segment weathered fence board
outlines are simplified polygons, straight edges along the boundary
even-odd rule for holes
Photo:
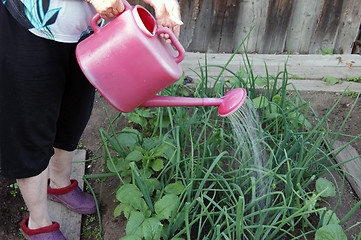
[[[354,36],[357,37],[359,31],[356,30],[360,27],[361,27],[359,22],[361,22],[354,18],[356,17],[354,16],[358,16],[359,19],[361,19],[360,14],[361,16],[361,1],[346,1],[346,5],[343,12],[342,20],[342,24],[339,28],[336,40],[335,47],[336,52],[345,53],[349,53],[351,49],[352,51],[353,46],[352,42],[349,41],[350,36]]]
[[[309,51],[316,52],[320,52],[320,47],[329,48],[333,48],[337,35],[338,29],[340,26],[341,17],[343,10],[343,6],[344,0],[323,0],[319,14],[317,19],[317,23],[314,30],[311,38],[310,47]]]
[[[261,0],[259,1],[255,1],[251,4],[245,1],[240,1],[240,12],[239,16],[237,20],[237,26],[234,32],[233,40],[234,42],[232,49],[236,49],[236,48],[249,33],[249,37],[245,39],[245,44],[249,52],[253,52],[261,47],[260,41],[256,39],[262,39],[265,32],[265,26],[268,6],[269,2],[266,0]],[[229,52],[229,49],[226,51],[224,52]],[[253,30],[250,32],[251,28]]]
[[[275,1],[270,1],[267,14],[265,32],[262,42],[263,43],[260,47],[260,52],[276,52],[284,48],[287,36],[287,32],[288,26],[291,21],[291,16],[294,0],[273,0]]]
[[[288,37],[285,44],[285,50],[290,50],[294,52],[305,53],[309,53],[309,47],[314,29],[316,25],[317,21],[317,15],[314,13],[320,11],[322,1],[308,0],[302,1],[295,1],[293,10],[292,11],[292,16],[289,29],[288,30]]]

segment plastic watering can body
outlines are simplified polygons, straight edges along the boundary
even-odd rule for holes
[[[106,100],[114,107],[120,111],[125,112],[129,112],[133,110],[148,99],[176,81],[182,76],[182,69],[179,63],[184,59],[185,52],[175,35],[167,28],[157,28],[154,17],[144,8],[140,6],[133,7],[124,1],[125,7],[125,11],[102,27],[97,26],[97,21],[101,18],[96,14],[91,21],[91,26],[94,31],[93,34],[78,44],[76,51],[77,60],[83,72],[87,78]],[[163,38],[159,36],[162,32],[169,35],[173,45],[177,51],[174,50],[171,44],[167,44]]]
[[[97,13],[91,20],[91,26],[95,33],[77,44],[76,53],[78,62],[83,72],[89,81],[110,104],[121,112],[130,112],[139,107],[187,106],[218,106],[218,112],[220,116],[225,117],[236,111],[245,101],[247,94],[244,88],[233,89],[222,98],[193,98],[154,96],[159,92],[179,79],[183,73],[180,63],[184,58],[186,52],[170,29],[166,28],[157,28],[154,17],[144,8],[140,6],[131,6],[127,1],[123,0],[126,10],[102,27],[98,27],[97,23],[100,18]],[[159,34],[165,33],[170,36],[172,45],[167,43]]]

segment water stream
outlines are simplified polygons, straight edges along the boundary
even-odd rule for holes
[[[266,187],[267,181],[264,176],[266,166],[265,166],[268,156],[264,143],[264,136],[259,117],[257,112],[251,100],[247,97],[243,105],[234,113],[228,117],[230,121],[234,136],[236,147],[236,156],[239,160],[241,164],[239,167],[243,168],[245,172],[252,173],[246,175],[253,177],[255,184],[254,196],[257,198],[250,201],[255,201],[266,193]],[[260,202],[260,206],[265,204]]]

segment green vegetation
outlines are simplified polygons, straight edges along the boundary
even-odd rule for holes
[[[234,55],[222,66],[208,65],[207,60],[194,69],[201,82],[191,87],[184,85],[182,79],[163,91],[161,95],[205,97],[219,97],[229,90],[238,87],[245,88],[259,115],[264,136],[259,136],[267,156],[264,166],[256,167],[235,144],[235,138],[229,119],[217,117],[216,107],[199,107],[195,108],[173,107],[150,109],[139,109],[129,114],[124,114],[139,127],[116,130],[118,117],[109,120],[110,125],[109,129],[100,129],[100,133],[104,155],[100,156],[105,160],[103,171],[96,175],[87,175],[84,179],[96,178],[102,180],[108,177],[117,177],[121,185],[114,192],[118,205],[114,210],[114,218],[123,214],[128,220],[124,240],[135,239],[170,239],[174,240],[187,239],[303,239],[311,235],[316,239],[346,239],[345,232],[351,229],[342,229],[341,225],[360,207],[361,201],[356,203],[354,208],[341,219],[336,216],[335,209],[322,208],[320,203],[326,201],[325,197],[341,198],[344,187],[336,184],[335,177],[344,178],[345,172],[332,160],[341,149],[332,150],[331,146],[341,134],[341,130],[347,119],[336,132],[329,125],[328,117],[338,102],[322,117],[318,117],[308,102],[303,100],[297,90],[288,83],[289,75],[286,67],[275,76],[255,76],[247,54],[243,54],[244,67],[237,72],[233,72],[227,68]],[[208,68],[217,68],[221,71],[215,79],[208,76]],[[333,181],[326,180],[323,175],[333,170],[340,176],[333,176]],[[258,187],[260,182],[265,183],[260,196]],[[232,78],[224,78],[224,72],[232,73]],[[316,224],[309,218],[318,219]]]

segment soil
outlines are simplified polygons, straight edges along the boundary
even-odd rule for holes
[[[0,239],[12,240],[15,239],[21,239],[19,228],[20,221],[28,214],[20,193],[18,191],[12,195],[11,191],[14,190],[11,186],[16,180],[0,177],[0,223]],[[103,239],[108,240],[113,240],[118,239],[125,235],[125,226],[126,222],[123,217],[113,218],[113,211],[117,204],[115,200],[115,191],[119,185],[117,178],[106,178],[101,189],[99,184],[95,180],[91,180],[90,182],[99,198],[101,195],[101,213],[103,233]],[[98,129],[109,127],[108,120],[99,96],[97,96],[91,118],[81,140],[82,148],[86,149],[88,158],[94,156],[101,143],[100,135]],[[341,94],[337,93],[323,92],[301,92],[302,97],[306,100],[311,99],[311,106],[316,112],[318,116],[323,116],[333,105],[339,99]],[[354,206],[354,204],[360,200],[348,184],[346,185],[339,203],[337,198],[329,198],[325,199],[328,203],[324,205],[330,209],[338,203],[336,214],[341,220]],[[356,99],[344,96],[336,107],[329,116],[331,126],[334,122],[337,130],[349,112],[355,100]],[[353,135],[357,135],[361,134],[361,127],[358,126],[361,122],[361,100],[358,100],[354,109],[344,127],[343,133]],[[83,216],[83,228],[82,240],[95,240],[99,227],[97,220],[89,216]],[[86,174],[90,174],[101,173],[103,166],[102,160],[98,159],[91,164],[87,162]],[[359,208],[342,227],[346,229],[357,223],[360,220],[361,212]],[[356,226],[347,232],[348,239],[353,239],[361,232],[361,226]],[[105,103],[106,108],[111,119],[117,116],[118,112]],[[117,128],[121,129],[130,125],[126,119],[121,117]],[[351,144],[361,154],[361,139]],[[351,140],[346,137],[340,137],[339,140],[346,141]],[[337,178],[337,181],[340,185],[341,180]]]

